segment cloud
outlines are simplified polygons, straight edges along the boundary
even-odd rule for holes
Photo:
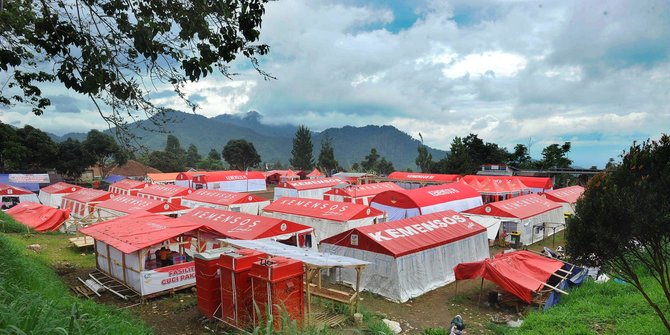
[[[50,100],[54,109],[58,113],[81,113],[81,110],[79,106],[79,100],[67,95],[56,95],[58,96],[51,97]]]

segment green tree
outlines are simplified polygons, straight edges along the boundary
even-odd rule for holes
[[[221,161],[222,158],[220,153],[217,150],[213,149],[212,148],[208,154],[208,159],[216,161]]]
[[[0,123],[0,171],[5,172],[10,172],[21,171],[22,165],[29,158],[30,152],[23,145],[14,128],[1,122]]]
[[[105,177],[111,168],[115,165],[123,165],[127,162],[128,156],[124,151],[115,141],[113,137],[97,130],[91,130],[87,135],[87,139],[83,141],[82,145],[84,149],[94,160],[101,168],[103,177]]]
[[[172,169],[167,171],[184,171],[186,166],[187,154],[185,150],[181,147],[179,139],[173,135],[168,135],[164,152],[171,156]]]
[[[486,143],[475,134],[470,134],[461,140],[466,149],[472,161],[472,168],[467,171],[467,173],[474,173],[484,164],[498,164],[507,162],[509,159],[509,154],[506,149],[500,147],[496,144],[487,142]]]
[[[0,53],[0,76],[8,79],[8,89],[0,92],[0,105],[25,104],[32,106],[34,115],[42,115],[50,100],[43,96],[40,87],[57,81],[68,89],[92,100],[103,118],[116,126],[121,135],[127,134],[125,116],[135,117],[142,114],[152,115],[163,111],[151,103],[148,89],[155,82],[169,83],[176,94],[194,108],[183,90],[186,83],[193,82],[217,72],[232,78],[228,63],[242,56],[264,77],[272,78],[258,67],[257,56],[266,54],[270,48],[266,45],[257,43],[266,0],[196,1],[173,1],[157,0],[135,1],[83,1],[51,0],[47,1],[3,1],[0,13],[0,44],[3,48]]]
[[[597,266],[602,266],[604,270],[623,279],[637,289],[662,321],[670,333],[670,323],[666,317],[667,305],[670,301],[670,215],[670,153],[670,137],[664,134],[659,141],[646,141],[641,144],[633,143],[620,164],[592,178],[582,197],[578,200],[574,218],[568,222],[566,235],[567,251],[576,263]],[[663,291],[665,301],[654,300],[648,293],[651,287],[644,285],[639,276],[642,272],[652,276]]]
[[[392,162],[388,161],[383,157],[382,157],[377,166],[377,170],[379,174],[386,175],[387,175],[395,171],[395,169]]]
[[[517,144],[514,148],[514,152],[510,154],[510,158],[508,164],[516,167],[521,169],[525,169],[532,168],[532,159],[530,156],[528,148],[522,144]]]
[[[420,171],[424,173],[430,173],[433,165],[432,156],[428,151],[428,147],[423,143],[423,138],[420,132],[419,136],[421,140],[421,144],[417,147],[418,155],[415,162]]]
[[[186,155],[186,166],[193,168],[194,168],[198,167],[198,163],[202,158],[203,157],[199,154],[198,149],[194,144],[191,144],[188,149]]]
[[[228,142],[223,149],[223,156],[226,162],[234,169],[244,171],[250,168],[257,167],[261,161],[261,157],[257,152],[253,144],[243,139],[233,139]]]
[[[297,130],[293,139],[292,157],[289,161],[291,166],[296,169],[305,170],[310,170],[314,167],[313,152],[313,145],[311,139],[311,132],[306,126],[300,125]]]
[[[470,174],[477,170],[478,166],[473,160],[468,151],[468,149],[463,141],[460,137],[455,137],[452,142],[448,156],[439,161],[436,165],[435,171],[439,173],[462,174]]]
[[[165,151],[152,151],[149,156],[149,165],[163,172],[180,172],[184,171],[184,167],[182,163],[173,155]]]
[[[569,168],[573,162],[567,156],[571,148],[571,142],[566,142],[562,145],[552,144],[543,149],[542,153],[543,159],[537,163],[538,167],[541,169],[546,169]],[[571,175],[561,174],[554,177],[554,185],[560,187],[566,186],[570,184]]]
[[[331,138],[327,137],[321,141],[321,148],[318,159],[318,166],[325,170],[326,175],[330,175],[332,171],[336,170],[339,164],[335,158],[334,151],[334,147],[333,149]]]
[[[360,162],[360,167],[366,172],[376,172],[378,167],[380,156],[378,153],[376,148],[372,148],[370,152],[370,154],[366,155],[364,160]]]
[[[91,166],[96,163],[94,158],[90,156],[88,152],[84,148],[81,142],[68,138],[68,139],[58,144],[58,158],[56,168],[57,172],[72,180],[76,180]]]
[[[16,130],[16,134],[23,149],[29,153],[20,163],[21,172],[46,172],[46,170],[55,168],[58,154],[58,147],[47,134],[40,130],[28,125]]]

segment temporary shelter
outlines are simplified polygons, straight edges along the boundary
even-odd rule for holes
[[[175,173],[147,173],[146,181],[152,184],[175,184],[177,176],[179,173],[177,172],[173,172]]]
[[[57,231],[66,219],[67,220],[69,216],[69,210],[61,210],[48,206],[30,202],[23,202],[6,211],[6,214],[10,215],[17,221],[39,232],[50,231]]]
[[[0,184],[0,195],[2,199],[1,205],[8,207],[14,204],[24,202],[30,202],[39,203],[38,196],[34,193],[26,189],[5,184]]]
[[[332,177],[341,179],[341,180],[351,184],[365,184],[371,182],[376,176],[372,174],[367,173],[353,172],[339,172],[332,175]]]
[[[202,175],[209,173],[210,172],[202,171],[188,171],[186,172],[181,172],[176,175],[174,184],[178,186],[186,187],[190,188],[194,188],[193,183],[193,179],[195,176]]]
[[[310,234],[314,228],[287,220],[229,211],[212,208],[205,208],[199,207],[180,217],[179,220],[190,223],[201,224],[205,229],[216,232],[218,236],[235,239],[247,240],[264,239],[269,238],[277,240],[286,240],[293,237],[296,241],[299,240],[298,235]]]
[[[413,172],[408,172],[394,171],[386,177],[405,189],[412,189],[422,187],[428,185],[442,184],[455,182],[459,180],[460,175],[450,174],[433,174]]]
[[[278,184],[274,190],[274,200],[287,196],[301,198],[322,199],[325,192],[340,184],[344,184],[347,183],[338,178],[321,178],[317,179],[313,179],[290,181]]]
[[[128,215],[134,213],[147,212],[165,215],[178,215],[190,209],[173,203],[169,203],[164,201],[127,195],[117,195],[117,196],[97,204],[95,208],[96,216],[101,219],[105,219]]]
[[[147,198],[159,200],[169,202],[174,204],[181,205],[182,198],[192,193],[194,191],[189,188],[173,185],[168,184],[160,185],[151,185],[145,188],[138,192],[137,196]]]
[[[358,185],[347,185],[344,187],[335,187],[324,193],[323,199],[326,200],[344,202],[351,202],[366,205],[370,205],[370,200],[379,193],[389,190],[402,190],[404,189],[392,182],[384,182],[382,183],[374,183]]]
[[[145,182],[141,181],[134,180],[128,179],[124,179],[110,185],[108,191],[115,194],[124,195],[129,195],[136,196],[139,191],[147,187],[149,184]]]
[[[460,183],[451,183],[424,187],[411,190],[393,190],[380,193],[371,200],[371,207],[378,209],[387,213],[389,221],[393,221],[406,218],[448,210],[453,210],[458,212],[482,205],[482,199],[479,193],[470,186]]]
[[[62,203],[62,197],[66,195],[70,194],[82,189],[82,187],[62,182],[59,182],[40,189],[39,195],[39,199],[42,204],[53,207],[60,207]]]
[[[533,193],[542,193],[547,191],[553,189],[553,183],[550,177],[545,177],[516,176],[491,176],[471,175],[467,175],[462,177],[466,182],[470,183],[473,179],[477,179],[481,182],[487,179],[507,181],[507,182],[515,184],[521,183],[526,186],[529,191]]]
[[[64,196],[63,195],[62,200],[61,208],[71,210],[71,217],[79,219],[86,217],[93,213],[94,206],[104,201],[114,197],[115,195],[109,192],[105,191],[86,188],[83,188],[78,191]]]
[[[361,277],[361,288],[381,295],[391,300],[402,303],[455,280],[453,269],[458,263],[479,261],[489,257],[486,229],[454,211],[449,210],[375,225],[354,228],[323,240],[319,246],[319,251],[363,260],[371,263]],[[343,269],[336,276],[336,280],[354,284],[356,279],[354,271]]]
[[[100,271],[120,281],[144,297],[165,293],[195,285],[195,273],[194,264],[186,252],[186,247],[192,237],[196,237],[201,225],[188,223],[159,214],[149,213],[136,213],[82,228],[79,232],[92,237],[95,241],[96,267]],[[156,258],[156,252],[162,247],[166,247],[170,253],[168,264],[159,264]]]
[[[299,175],[295,172],[290,169],[288,170],[272,170],[263,173],[266,179],[266,184],[277,184],[283,182],[297,180],[301,179]]]
[[[232,170],[230,171],[220,171],[197,175],[193,177],[193,188],[198,189],[202,188],[209,189],[222,190],[232,192],[241,192],[264,191],[266,190],[266,184],[265,177],[262,172],[252,171],[241,172],[241,171]]]
[[[307,179],[314,179],[323,178],[324,176],[318,169],[314,168],[314,170],[308,174],[306,175]]]
[[[40,185],[44,186],[44,185],[57,182],[62,180],[59,175],[45,173],[41,174],[25,174],[16,173],[12,174],[0,174],[0,184],[4,184],[18,188],[35,192],[39,191]]]
[[[501,222],[503,231],[505,231],[507,240],[511,242],[512,234],[519,237],[521,243],[528,245],[541,240],[553,234],[557,231],[564,229],[565,223],[563,212],[563,207],[557,203],[535,194],[530,194],[498,202],[490,203],[479,207],[464,211],[463,214],[472,215],[471,217],[474,221],[479,222],[477,216],[493,218]]]
[[[385,214],[378,210],[359,204],[336,202],[331,201],[288,197],[282,197],[264,208],[263,215],[287,220],[303,224],[314,228],[313,240],[314,246],[324,239],[355,227],[359,227],[379,223],[385,221]]]
[[[543,195],[550,200],[559,203],[563,206],[564,215],[572,216],[575,212],[575,206],[578,199],[583,193],[586,190],[580,186],[573,186],[569,187],[548,191]]]
[[[181,204],[189,208],[203,207],[214,208],[236,212],[241,212],[251,214],[259,214],[262,208],[269,205],[270,201],[253,194],[231,192],[216,190],[200,189],[183,198]]]

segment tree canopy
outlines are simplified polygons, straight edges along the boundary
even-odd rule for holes
[[[293,143],[292,156],[289,161],[291,166],[296,169],[305,170],[309,170],[314,167],[313,152],[313,145],[311,139],[311,132],[306,126],[300,125],[297,130],[293,139]]]
[[[385,157],[380,156],[376,148],[371,148],[370,154],[366,155],[364,160],[359,163],[361,164],[354,164],[355,166],[354,170],[358,170],[358,167],[364,171],[362,172],[381,174],[388,174],[394,171],[393,162],[387,161]]]
[[[423,142],[423,136],[419,133],[420,138],[422,143],[417,147],[418,155],[415,162],[420,171],[424,173],[430,173],[433,165],[432,158],[432,154],[428,153],[428,148]]]
[[[113,137],[97,130],[91,130],[87,135],[86,139],[82,144],[84,149],[94,160],[101,168],[103,177],[105,177],[108,171],[115,165],[124,165],[128,159],[126,152],[116,143]]]
[[[163,111],[151,102],[148,94],[158,86],[166,85],[195,109],[196,105],[188,101],[183,89],[185,85],[217,72],[231,78],[234,74],[227,64],[240,56],[247,58],[255,69],[267,78],[272,78],[259,68],[257,57],[270,51],[267,45],[257,43],[266,0],[192,1],[138,0],[123,1],[109,0],[92,0],[80,1],[52,0],[48,1],[4,1],[0,16],[0,74],[9,79],[7,89],[0,92],[0,105],[25,104],[31,106],[34,114],[42,115],[51,102],[43,93],[44,86],[55,81],[68,89],[92,100],[103,118],[124,134],[126,118],[157,114]]]
[[[79,178],[86,170],[86,169],[95,164],[95,160],[84,148],[84,147],[80,141],[69,138],[68,139],[58,144],[58,159],[56,162],[56,171],[70,179],[75,180]]]
[[[638,276],[639,271],[644,271],[653,276],[662,289],[666,300],[665,304],[670,303],[670,192],[670,137],[664,134],[659,141],[647,141],[640,144],[634,143],[624,155],[621,164],[611,165],[607,172],[602,173],[591,179],[583,196],[578,200],[574,218],[568,222],[566,237],[568,254],[578,263],[600,266],[631,284],[642,294],[670,332],[670,324],[666,317],[667,310],[659,306],[660,302],[652,300],[647,293],[650,288],[644,285]]]
[[[334,149],[330,138],[327,137],[321,141],[321,148],[318,159],[318,166],[324,169],[324,170],[327,175],[331,175],[332,171],[336,170],[338,168],[339,164],[335,158]]]
[[[0,171],[9,172],[27,172],[31,173],[44,172],[55,167],[58,159],[58,147],[45,132],[28,125],[22,128],[14,128],[0,122]]]
[[[233,168],[241,171],[245,171],[249,168],[257,167],[261,161],[261,157],[257,152],[253,144],[242,139],[235,139],[228,142],[223,149],[223,156],[226,162]]]

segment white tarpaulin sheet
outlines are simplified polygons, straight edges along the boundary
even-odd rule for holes
[[[471,215],[466,213],[462,213],[463,215],[479,224],[487,229],[488,240],[494,240],[497,236],[500,229],[501,222],[500,218],[485,216],[475,215]]]
[[[236,247],[257,250],[275,256],[281,256],[299,260],[307,264],[322,267],[352,267],[371,264],[369,262],[354,258],[327,253],[318,252],[297,247],[287,245],[271,240],[247,240],[221,239],[221,241]]]

